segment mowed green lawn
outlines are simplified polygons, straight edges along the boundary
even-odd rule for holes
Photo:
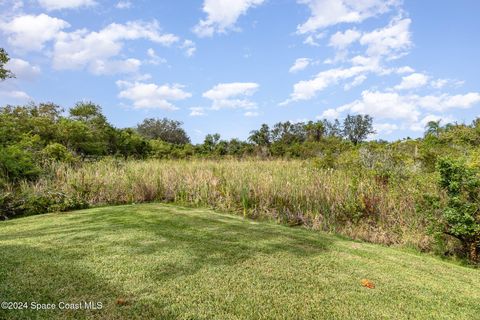
[[[0,301],[48,303],[57,305],[56,310],[0,310],[0,319],[274,319],[480,319],[480,270],[464,267],[429,256],[380,246],[350,241],[313,231],[248,220],[207,210],[155,204],[101,208],[60,214],[42,215],[8,221],[0,224]],[[82,301],[102,302],[102,310],[59,310],[58,303],[78,303]],[[361,279],[368,279],[377,286],[373,289],[361,286]]]

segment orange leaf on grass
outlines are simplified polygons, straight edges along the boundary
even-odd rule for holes
[[[362,279],[361,281],[361,285],[367,288],[371,289],[375,288],[375,284],[369,280],[365,279]]]

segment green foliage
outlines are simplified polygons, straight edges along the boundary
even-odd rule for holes
[[[367,138],[369,134],[376,133],[373,129],[373,118],[368,115],[357,115],[353,116],[348,114],[344,121],[343,130],[343,135],[350,141],[356,145],[357,144],[363,141]]]
[[[467,167],[464,161],[447,158],[442,158],[438,163],[438,170],[440,174],[440,179],[439,184],[446,192],[448,196],[448,202],[445,208],[443,208],[444,232],[460,240],[464,246],[466,252],[471,260],[477,262],[479,261],[480,241],[480,171]]]
[[[160,119],[150,118],[145,120],[140,124],[138,124],[137,129],[138,133],[147,139],[156,140],[160,140],[168,143],[182,145],[190,143],[190,139],[182,127],[183,123],[178,121],[172,120],[166,118]]]
[[[41,171],[34,158],[32,153],[18,145],[13,145],[6,147],[0,147],[0,180],[15,182],[23,179],[30,180],[37,178]]]
[[[0,81],[2,81],[8,78],[12,78],[14,77],[13,73],[5,68],[5,63],[6,65],[9,60],[9,57],[6,51],[2,48],[0,48]]]
[[[74,158],[71,152],[63,145],[59,143],[51,143],[45,147],[42,152],[47,159],[53,159],[51,160],[61,161],[69,163],[73,161],[75,159]]]
[[[117,152],[125,158],[132,157],[143,157],[149,153],[151,149],[150,148],[148,141],[147,141],[133,129],[128,128],[126,129],[117,130],[116,144],[116,148]]]

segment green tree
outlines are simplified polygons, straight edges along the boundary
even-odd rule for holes
[[[344,137],[350,141],[355,145],[363,141],[367,138],[369,134],[376,133],[373,129],[373,118],[368,115],[349,115],[344,119],[343,128],[343,133]]]
[[[205,137],[203,145],[203,150],[208,153],[210,153],[214,152],[216,148],[220,141],[220,134],[216,133],[214,134],[209,134]]]
[[[2,81],[8,78],[13,78],[14,76],[14,74],[10,71],[6,69],[5,70],[5,66],[8,62],[10,60],[8,55],[6,51],[2,48],[0,48],[0,81]]]
[[[440,186],[447,192],[448,198],[447,206],[443,210],[444,233],[454,237],[461,241],[470,260],[476,262],[480,262],[480,172],[467,166],[462,160],[453,160],[449,158],[441,158],[438,163],[438,170],[440,174]]]
[[[430,121],[426,124],[425,129],[426,127],[425,136],[433,136],[438,138],[442,129],[440,124],[441,120],[437,120],[439,121]]]
[[[83,144],[82,142],[81,153],[85,155],[101,156],[103,155],[115,153],[116,149],[115,130],[108,122],[105,116],[103,115],[101,107],[91,102],[78,102],[74,107],[69,110],[70,119],[76,122],[81,123],[88,129],[88,138]],[[85,128],[81,129],[85,132]]]
[[[182,127],[183,123],[178,121],[172,120],[165,118],[161,119],[149,118],[150,119],[145,119],[142,123],[137,125],[137,130],[139,134],[148,139],[155,139],[174,144],[182,145],[190,143],[190,139],[185,131]]]
[[[266,146],[270,146],[271,142],[271,135],[269,127],[267,124],[262,124],[260,129],[258,130],[254,130],[250,132],[250,136],[248,137],[248,141],[255,144],[255,145],[263,147]]]
[[[133,129],[129,128],[117,130],[117,152],[126,158],[131,157],[143,157],[147,155],[150,150],[150,146],[146,140]]]
[[[306,136],[307,134],[307,140],[310,141],[319,142],[323,137],[325,133],[325,126],[323,122],[322,121],[318,121],[314,122],[313,121],[309,121],[305,126]]]

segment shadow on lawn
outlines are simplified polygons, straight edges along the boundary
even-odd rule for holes
[[[176,316],[157,302],[155,308],[144,303],[140,306],[133,305],[128,294],[121,286],[116,286],[100,277],[93,270],[89,270],[83,267],[79,260],[72,259],[60,250],[44,250],[25,245],[4,245],[0,243],[0,251],[2,255],[0,263],[0,301],[20,302],[28,304],[28,308],[20,310],[10,310],[0,309],[0,319],[119,319],[126,318],[133,319],[140,311],[143,316],[153,318],[158,317],[168,319]],[[68,304],[101,303],[103,307],[96,309],[88,309],[74,310],[59,306],[61,302]],[[55,304],[55,309],[33,310],[32,303],[37,305]],[[128,305],[117,305],[117,298],[126,298]]]
[[[10,231],[4,233],[0,227],[0,250],[3,254],[0,263],[0,287],[2,300],[50,302],[102,301],[105,309],[95,312],[84,311],[64,312],[57,311],[38,313],[14,311],[0,311],[0,319],[67,318],[125,318],[130,312],[132,316],[141,307],[142,317],[161,318],[174,318],[178,316],[167,312],[163,301],[146,301],[139,297],[129,297],[129,284],[122,275],[114,274],[109,281],[101,277],[92,266],[104,272],[111,272],[107,269],[122,263],[124,268],[135,270],[133,277],[140,277],[159,286],[165,281],[173,280],[177,277],[192,275],[205,268],[237,265],[257,255],[283,254],[304,256],[321,254],[330,247],[333,238],[296,229],[267,224],[260,224],[234,217],[213,214],[205,210],[181,208],[155,204],[151,205],[99,208],[90,211],[59,214],[52,225],[48,216],[39,217],[35,224],[28,222],[28,230],[22,230],[22,225],[28,221],[21,219],[13,221]],[[132,306],[120,307],[115,304],[116,299],[125,296],[132,301]],[[100,256],[103,263],[98,265],[91,252]],[[11,231],[12,226],[20,231]],[[9,244],[13,239],[15,244]]]
[[[333,238],[295,228],[282,227],[263,223],[259,224],[233,216],[211,214],[207,210],[191,209],[153,204],[137,207],[127,206],[108,208],[98,208],[91,212],[79,212],[59,215],[57,225],[36,228],[25,232],[14,232],[6,236],[0,236],[0,241],[11,239],[29,239],[38,238],[41,242],[43,237],[53,238],[60,243],[65,255],[69,255],[68,249],[75,250],[78,246],[87,244],[109,246],[125,255],[138,256],[159,255],[180,250],[188,259],[179,264],[167,262],[158,266],[155,278],[159,279],[192,274],[206,266],[234,265],[260,254],[268,255],[280,252],[293,255],[304,256],[320,254],[329,248]],[[128,236],[126,240],[121,236]],[[117,234],[118,240],[114,239]]]

